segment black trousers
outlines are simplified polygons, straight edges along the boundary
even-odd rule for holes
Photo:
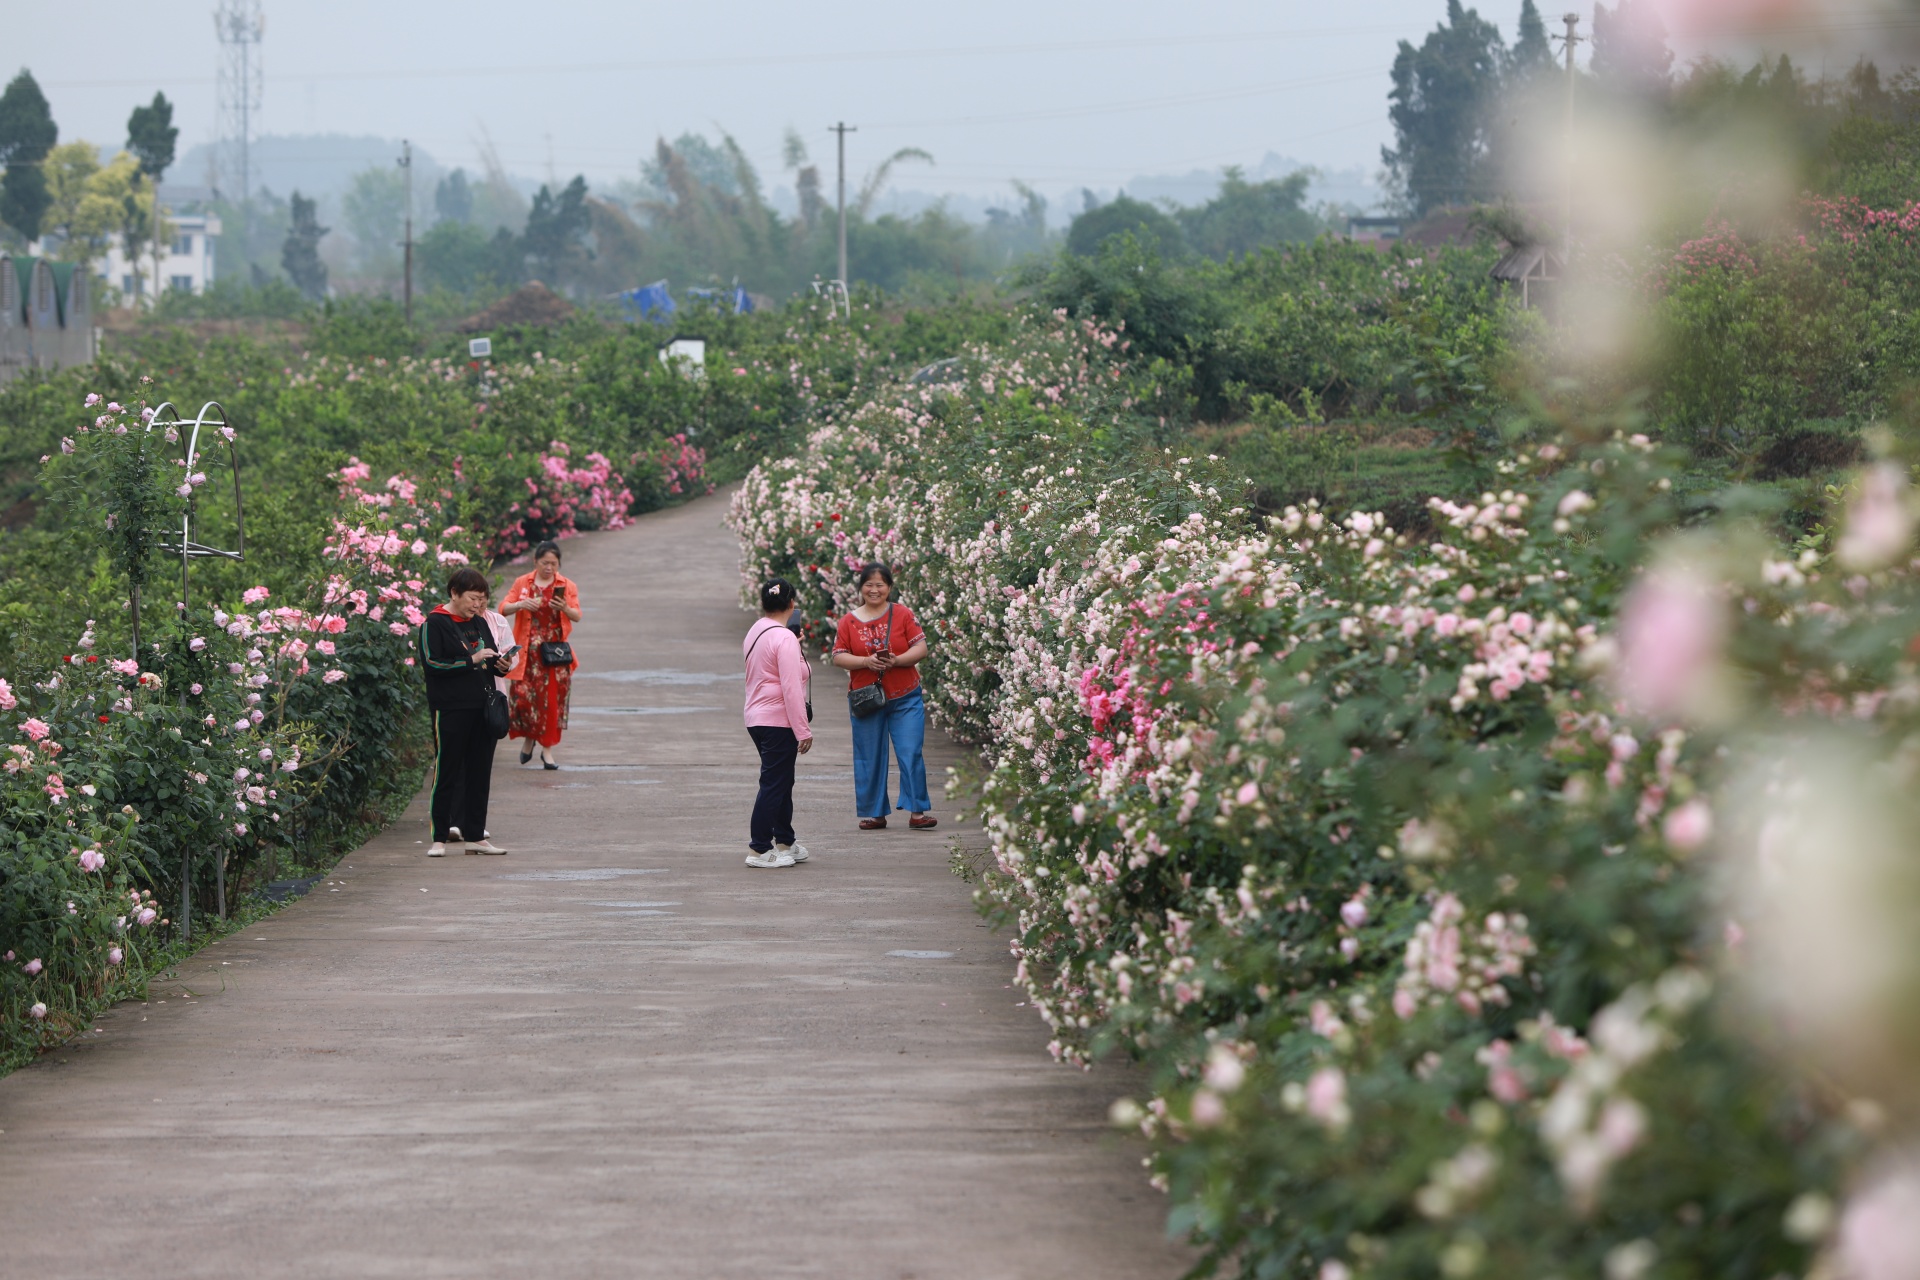
[[[436,710],[432,713],[435,744],[435,777],[430,806],[433,840],[442,843],[449,838],[449,828],[458,828],[464,840],[478,842],[486,829],[492,763],[496,741],[488,727],[484,708]]]
[[[792,825],[793,807],[792,798],[799,741],[791,728],[780,726],[747,726],[761,757],[759,788],[750,823],[750,847],[757,853],[764,853],[776,843],[790,845],[796,840]]]

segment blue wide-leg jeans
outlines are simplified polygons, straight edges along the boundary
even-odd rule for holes
[[[862,818],[886,816],[890,811],[887,799],[888,745],[898,761],[900,777],[898,807],[911,813],[931,810],[924,758],[925,713],[922,691],[917,687],[906,695],[889,700],[884,708],[867,717],[851,717],[857,815]]]

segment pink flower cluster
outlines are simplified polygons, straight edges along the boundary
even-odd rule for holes
[[[711,493],[713,487],[706,474],[706,451],[689,443],[684,433],[677,433],[669,437],[657,454],[666,490],[672,496]]]
[[[523,478],[526,494],[508,507],[509,524],[494,536],[487,550],[496,560],[516,557],[541,540],[569,538],[586,531],[623,528],[627,523],[634,498],[621,475],[613,471],[611,462],[601,452],[588,453],[583,467],[572,463],[570,447],[560,441],[552,441],[548,453],[537,458],[535,474]]]
[[[1435,900],[1428,918],[1419,924],[1407,945],[1403,970],[1392,999],[1395,1012],[1403,1019],[1412,1017],[1423,1007],[1449,998],[1469,1014],[1478,1015],[1487,1005],[1504,1006],[1511,1001],[1505,982],[1522,977],[1526,959],[1536,953],[1525,916],[1496,912],[1486,915],[1477,933],[1463,935],[1464,909],[1456,895],[1444,892]]]

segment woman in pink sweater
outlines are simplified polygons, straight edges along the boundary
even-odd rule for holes
[[[808,859],[807,849],[797,842],[792,825],[792,794],[797,756],[811,750],[811,709],[807,698],[808,670],[799,642],[787,625],[795,607],[794,588],[777,578],[761,587],[762,618],[754,624],[743,641],[746,676],[745,723],[761,758],[759,793],[751,816],[748,867],[785,868]]]

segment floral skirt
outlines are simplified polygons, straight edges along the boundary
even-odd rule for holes
[[[557,745],[567,725],[572,671],[571,666],[551,667],[540,661],[537,644],[528,656],[524,678],[511,681],[509,698],[510,718],[509,736],[526,739],[545,747]]]

